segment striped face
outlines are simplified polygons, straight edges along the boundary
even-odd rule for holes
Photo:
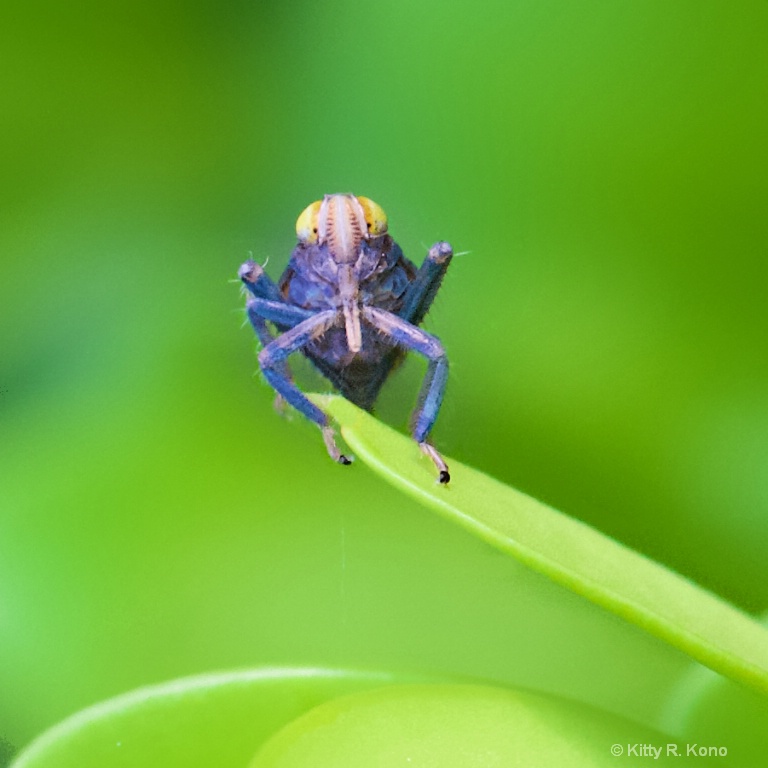
[[[358,257],[361,243],[365,240],[385,234],[387,230],[387,218],[382,208],[368,198],[345,194],[332,194],[308,206],[300,215],[296,224],[297,235],[300,242],[308,245],[327,245],[335,261],[340,264],[354,263]]]

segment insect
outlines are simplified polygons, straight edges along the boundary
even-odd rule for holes
[[[338,449],[329,417],[295,386],[286,359],[295,352],[303,353],[345,398],[370,412],[383,383],[409,350],[426,357],[428,367],[411,420],[411,434],[438,470],[439,483],[447,484],[451,478],[447,464],[428,439],[442,402],[448,371],[447,356],[439,339],[419,328],[440,286],[454,252],[447,242],[433,244],[418,271],[388,233],[388,220],[382,208],[368,198],[345,194],[331,194],[305,208],[296,221],[298,242],[277,285],[252,258],[241,266],[238,274],[247,291],[246,312],[262,347],[258,359],[261,371],[278,396],[318,425],[330,457],[342,465],[351,461]]]

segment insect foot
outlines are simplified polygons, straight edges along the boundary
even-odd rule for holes
[[[238,276],[242,282],[256,283],[258,279],[264,272],[263,268],[254,261],[253,260],[249,260],[242,264],[238,271]]]
[[[430,249],[428,253],[428,258],[437,263],[440,264],[447,262],[453,255],[453,251],[451,245],[443,240],[434,244]]]
[[[450,473],[447,465],[445,461],[436,449],[429,443],[425,442],[419,443],[419,446],[423,453],[431,459],[437,468],[439,473],[439,484],[448,484],[450,480]]]
[[[296,221],[297,243],[282,277],[275,283],[252,258],[244,263],[238,273],[246,292],[246,313],[260,344],[259,363],[264,379],[278,393],[279,402],[296,409],[320,428],[329,456],[342,465],[352,461],[339,450],[328,417],[296,385],[289,366],[289,357],[301,353],[342,396],[364,410],[371,412],[383,384],[409,351],[427,360],[427,370],[411,421],[413,438],[437,469],[439,482],[446,485],[451,478],[445,461],[427,440],[440,410],[448,375],[448,358],[440,340],[419,327],[431,306],[454,254],[448,242],[438,241],[429,250],[419,269],[407,258],[388,232],[388,221],[383,209],[367,197],[333,193],[305,208]]]
[[[321,429],[324,441],[328,452],[332,459],[338,463],[344,465],[350,465],[353,460],[340,452],[336,443],[334,431],[331,426],[323,426]]]

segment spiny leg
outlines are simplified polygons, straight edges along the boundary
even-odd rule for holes
[[[430,249],[415,277],[406,290],[398,316],[414,325],[419,325],[428,311],[441,284],[448,267],[453,256],[453,252],[449,243],[441,241],[434,244]]]
[[[436,420],[444,394],[448,371],[448,361],[442,345],[438,339],[394,314],[377,308],[362,306],[363,318],[380,332],[391,339],[395,344],[423,355],[428,361],[428,368],[412,418],[412,434],[424,454],[428,455],[438,469],[440,483],[445,484],[451,479],[447,465],[438,452],[427,440],[429,434]]]
[[[304,395],[286,374],[285,361],[290,354],[300,350],[312,341],[320,337],[339,320],[339,313],[335,310],[320,311],[299,323],[266,346],[259,355],[259,364],[266,379],[275,390],[285,401],[318,425],[321,429],[326,447],[331,458],[342,464],[350,464],[351,460],[340,452],[336,444],[333,431],[327,415]]]
[[[273,342],[275,337],[267,324],[268,320],[281,329],[288,329],[294,327],[302,321],[313,317],[314,312],[280,302],[249,296],[246,305],[247,315],[263,348]],[[275,398],[274,407],[282,415],[285,411],[285,400],[278,392]],[[278,369],[285,378],[292,379],[287,363],[283,362],[278,365]]]
[[[305,309],[281,302],[276,302],[265,299],[249,297],[246,305],[249,318],[264,348],[276,338],[265,321],[269,321],[279,329],[286,330],[292,328],[300,322],[315,315],[316,311]],[[343,370],[319,357],[310,356],[310,360],[323,376],[328,379],[335,388],[343,391]],[[281,395],[277,394],[275,406],[278,411],[282,413],[285,408],[285,402]],[[283,368],[282,372],[286,378],[292,378],[287,364],[283,362]]]
[[[419,325],[426,315],[434,299],[453,256],[453,252],[449,243],[440,240],[432,246],[415,276],[404,293],[400,310],[396,313],[398,317],[414,325]],[[398,352],[393,350],[382,362],[366,389],[366,401],[373,404],[380,390],[398,358]]]
[[[267,325],[267,321],[271,322],[279,328],[289,329],[308,319],[314,317],[316,313],[281,302],[272,301],[260,298],[248,297],[246,304],[246,311],[249,319],[263,347],[272,342],[275,337]]]
[[[252,260],[247,260],[238,271],[238,276],[249,293],[245,308],[249,319],[263,349],[276,338],[266,322],[270,321],[281,331],[285,331],[311,316],[312,312],[287,304],[283,301],[278,288],[266,274],[261,266]],[[279,393],[275,397],[274,407],[281,415],[285,410],[285,401]],[[284,363],[281,368],[281,373],[287,378],[292,378],[288,366]]]
[[[261,298],[273,301],[283,301],[277,285],[266,274],[262,266],[257,264],[254,260],[250,259],[241,265],[238,271],[238,276],[250,293],[256,298]]]
[[[288,330],[303,322],[316,316],[318,312],[299,307],[280,301],[274,301],[261,298],[248,297],[246,305],[248,315],[255,327],[255,321],[270,321],[278,327]]]

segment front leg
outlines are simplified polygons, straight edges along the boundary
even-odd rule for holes
[[[433,245],[415,276],[404,293],[400,310],[396,313],[398,317],[416,326],[420,325],[428,311],[441,284],[453,255],[452,247],[446,242],[440,241]],[[365,393],[361,400],[371,408],[379,392],[390,373],[398,358],[397,352],[393,350],[381,363],[365,388]]]
[[[316,312],[282,302],[269,300],[260,298],[248,297],[246,304],[247,313],[255,330],[260,336],[259,331],[267,321],[271,322],[280,329],[290,329],[302,322],[315,316]],[[268,343],[274,338],[271,334]]]
[[[412,427],[412,435],[424,453],[433,461],[439,472],[439,483],[446,484],[450,479],[450,474],[446,463],[435,448],[426,440],[437,418],[442,401],[447,380],[448,370],[447,357],[441,343],[437,338],[390,312],[372,307],[364,306],[362,312],[364,319],[378,331],[389,338],[394,344],[421,354],[428,360],[428,368],[411,421]]]
[[[289,355],[304,348],[311,342],[319,338],[339,321],[340,316],[337,310],[324,310],[316,313],[296,325],[268,344],[259,354],[259,362],[262,372],[269,383],[284,400],[318,425],[322,432],[326,447],[331,458],[342,464],[351,464],[350,459],[341,453],[336,444],[333,431],[328,416],[302,393],[286,373],[285,362]]]
[[[273,340],[274,336],[266,325],[267,321],[271,322],[281,331],[291,328],[314,314],[311,310],[306,310],[285,302],[275,284],[266,274],[261,266],[250,259],[240,267],[238,274],[243,284],[250,294],[246,304],[247,314],[263,347]]]
[[[275,335],[267,324],[268,321],[274,324],[280,331],[286,331],[314,314],[310,311],[299,308],[284,302],[278,288],[266,274],[261,266],[252,260],[248,260],[240,267],[238,274],[243,284],[250,294],[246,303],[246,313],[263,349],[274,340]],[[275,407],[281,414],[284,410],[284,401],[278,393],[275,402]],[[291,378],[287,364],[282,364],[280,373],[287,378]]]
[[[452,247],[446,242],[441,241],[434,244],[431,248],[413,280],[409,285],[404,295],[401,308],[397,315],[401,318],[415,325],[420,325],[431,305],[444,277],[453,255]]]
[[[261,298],[273,301],[282,301],[282,297],[277,285],[266,274],[262,266],[256,263],[253,259],[250,259],[242,264],[238,271],[238,276],[250,293],[256,298]]]

